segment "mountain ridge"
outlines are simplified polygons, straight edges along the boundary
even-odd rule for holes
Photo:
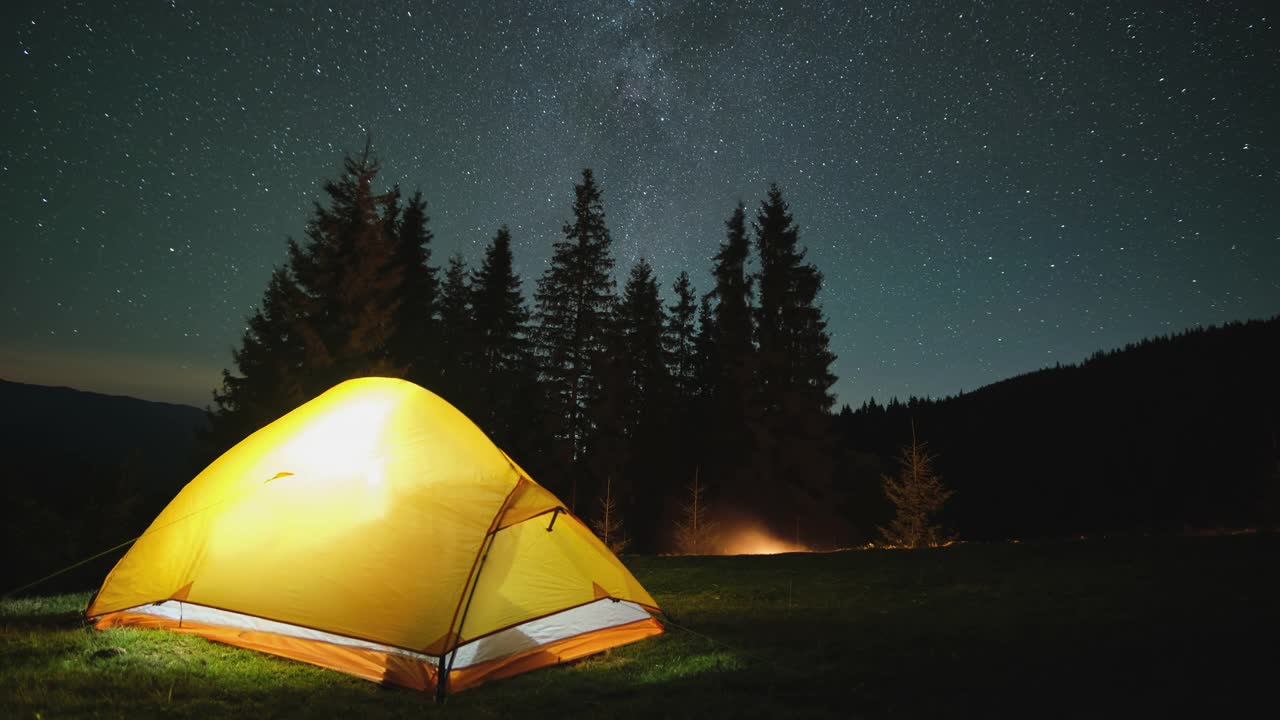
[[[1082,362],[1029,372],[965,393],[940,399],[912,398],[881,405],[870,399],[856,410],[846,407],[836,418],[837,434],[853,476],[843,483],[851,515],[867,540],[890,513],[879,487],[879,476],[897,471],[893,456],[916,433],[937,455],[937,467],[956,493],[942,518],[968,539],[1051,536],[1104,532],[1165,532],[1196,528],[1272,526],[1280,520],[1280,315],[1146,339],[1109,351],[1098,351]]]

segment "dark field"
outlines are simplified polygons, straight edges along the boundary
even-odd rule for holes
[[[543,670],[460,693],[439,707],[426,695],[379,686],[311,666],[160,631],[129,630],[93,631],[80,621],[87,594],[4,601],[0,606],[0,712],[6,717],[497,717],[562,715],[617,718],[678,716],[993,717],[1135,717],[1275,713],[1275,686],[1280,673],[1280,614],[1278,610],[1280,535],[1191,538],[1130,538],[1012,545],[959,545],[937,550],[723,557],[630,557],[625,560],[674,621],[666,634],[565,667]]]

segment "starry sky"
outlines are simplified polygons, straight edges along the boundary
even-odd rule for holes
[[[773,180],[784,188],[811,259],[823,273],[839,400],[951,394],[1156,334],[1280,313],[1280,52],[1274,7],[1244,2],[755,2],[538,1],[526,3],[125,1],[109,2],[8,1],[0,9],[0,132],[0,377],[205,405],[289,236],[300,237],[321,184],[372,134],[386,183],[422,189],[430,204],[436,265],[457,251],[474,264],[499,225],[508,223],[528,295],[570,213],[573,182],[588,165],[601,182],[621,277],[640,256],[652,261],[665,290],[683,268],[703,292],[725,219],[740,199],[754,209]]]

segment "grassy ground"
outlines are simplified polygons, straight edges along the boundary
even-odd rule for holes
[[[1202,714],[1221,716],[1255,706],[1274,712],[1273,686],[1280,670],[1280,621],[1277,535],[1212,538],[1128,539],[1017,545],[961,545],[934,551],[866,551],[831,554],[694,558],[634,557],[626,561],[675,622],[666,634],[565,667],[542,670],[461,693],[438,707],[425,695],[376,685],[306,665],[161,631],[87,629],[79,617],[87,594],[26,599],[0,603],[0,715],[7,717],[486,717],[567,715],[605,717],[773,717],[783,715],[850,717],[1117,717]]]

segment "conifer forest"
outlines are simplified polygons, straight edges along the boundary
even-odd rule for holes
[[[420,192],[408,195],[379,176],[380,165],[369,149],[345,160],[341,176],[326,182],[301,239],[288,241],[287,263],[275,269],[215,394],[205,449],[211,457],[341,380],[370,375],[400,377],[432,390],[463,412],[538,480],[554,490],[576,515],[608,524],[638,550],[669,551],[697,475],[699,500],[723,516],[746,515],[787,537],[801,524],[806,535],[831,545],[847,540],[833,496],[832,354],[819,294],[824,277],[807,258],[782,188],[771,186],[756,206],[726,208],[724,237],[710,262],[714,286],[696,289],[687,271],[674,278],[659,278],[645,258],[626,268],[616,265],[602,189],[589,168],[565,195],[565,222],[547,268],[537,278],[521,278],[514,269],[511,232],[499,226],[480,258],[433,257],[429,205]]]
[[[799,548],[836,548],[890,540],[895,503],[885,487],[907,458],[927,459],[940,498],[930,517],[970,538],[1006,538],[1265,524],[1277,518],[1275,439],[1276,376],[1264,368],[1276,358],[1277,320],[1197,330],[1013,379],[946,399],[913,398],[834,409],[832,351],[820,294],[824,274],[810,262],[782,187],[770,185],[756,203],[725,208],[723,237],[708,262],[710,285],[696,288],[689,270],[661,279],[645,259],[619,267],[611,241],[604,190],[589,168],[563,196],[564,224],[547,265],[536,278],[516,274],[509,227],[497,227],[480,257],[434,257],[429,202],[381,177],[379,162],[369,148],[345,160],[341,176],[326,182],[300,240],[288,240],[287,262],[275,269],[215,394],[202,450],[208,458],[342,380],[369,375],[400,377],[432,390],[466,414],[504,450],[621,550],[674,553],[690,545],[688,526],[704,523],[694,545],[717,548],[713,527],[748,523]],[[1099,411],[1119,401],[1145,418]],[[914,451],[916,428],[931,451],[927,458]],[[1196,412],[1160,412],[1170,402]]]

